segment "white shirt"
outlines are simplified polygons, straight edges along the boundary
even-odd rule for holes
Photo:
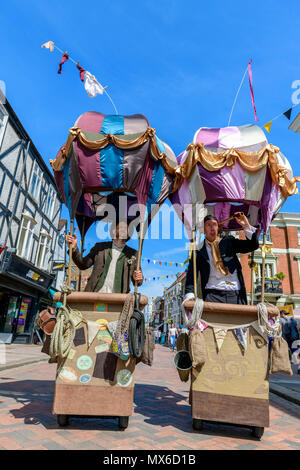
[[[214,265],[211,250],[211,248],[208,243],[204,242],[206,247],[209,259],[210,269],[210,275],[207,283],[205,287],[207,289],[228,290],[226,291],[236,290],[240,290],[240,285],[237,274],[237,269],[232,274],[230,273],[226,276],[222,275],[219,270],[216,269]],[[244,230],[245,236],[250,240],[256,229],[251,226],[251,230],[246,229]],[[187,300],[193,299],[195,298],[194,293],[191,292],[186,294],[184,298],[183,303]]]
[[[124,247],[120,248],[113,242],[112,247],[112,257],[107,274],[105,281],[102,287],[99,291],[99,292],[104,293],[111,293],[115,292],[114,287],[116,265],[120,255]]]
[[[170,336],[176,336],[177,329],[175,328],[170,328],[169,331]]]

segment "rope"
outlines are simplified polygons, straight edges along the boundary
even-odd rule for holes
[[[135,294],[131,293],[126,296],[125,300],[121,314],[115,334],[114,339],[116,341],[118,341],[120,337],[124,338],[125,331],[128,331],[130,319],[133,313],[134,309],[134,295]]]
[[[66,298],[68,294],[72,291],[68,286],[64,285],[61,290],[64,298],[63,305],[59,308],[58,313],[56,318],[56,322],[51,338],[49,351],[49,355],[53,358],[57,357],[63,359],[67,357],[72,346],[75,335],[75,329],[78,324],[82,321],[82,315],[80,311],[73,309],[66,305]]]
[[[187,317],[185,309],[183,303],[182,306],[182,310],[185,322],[186,326],[187,324],[188,329],[193,329],[202,316],[204,303],[202,299],[196,297],[193,310],[190,319]]]

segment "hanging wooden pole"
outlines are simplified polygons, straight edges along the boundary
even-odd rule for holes
[[[139,271],[141,266],[141,259],[143,242],[144,234],[144,220],[141,224],[141,234],[139,240],[138,261],[137,259],[137,271]],[[134,292],[137,293],[138,289],[138,284],[136,280],[135,283],[135,287]]]
[[[266,239],[266,235],[264,232],[263,237],[262,256],[262,283],[261,298],[261,302],[264,302],[265,288],[265,259],[266,255],[265,251]]]
[[[254,303],[254,250],[251,254],[251,305],[255,304]]]
[[[192,244],[193,256],[193,269],[194,287],[194,293],[196,299],[198,297],[197,288],[197,278],[196,259],[196,229],[194,226],[193,231],[193,240]]]
[[[67,287],[70,287],[71,285],[71,274],[72,256],[72,246],[70,243],[69,248],[69,259],[68,270],[68,274]],[[72,237],[73,235],[73,228],[74,220],[72,219],[71,218],[70,229],[69,235]]]
[[[85,230],[85,217],[83,217],[82,231],[81,246],[81,257],[83,256],[84,248]],[[79,280],[78,291],[81,291],[82,276],[82,272],[83,271],[79,270]]]

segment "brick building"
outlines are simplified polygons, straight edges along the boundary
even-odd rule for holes
[[[266,245],[270,248],[271,252],[266,251],[266,266],[265,275],[270,285],[273,278],[279,273],[283,273],[285,277],[281,283],[281,285],[274,289],[266,289],[265,299],[279,306],[284,305],[293,304],[295,308],[300,306],[300,213],[288,213],[280,212],[272,222],[267,237]],[[255,251],[254,260],[258,266],[257,272],[254,276],[255,295],[254,300],[255,303],[260,301],[261,277],[262,272],[261,268],[262,264],[261,248]],[[240,257],[247,291],[250,300],[251,272],[248,263],[250,260],[250,254],[242,254]],[[260,237],[260,247],[262,244],[262,237]]]

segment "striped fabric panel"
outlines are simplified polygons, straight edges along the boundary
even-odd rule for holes
[[[140,114],[136,114],[134,115],[128,116],[124,116],[124,134],[127,135],[140,133],[144,133],[147,129],[149,125],[149,123],[145,116],[144,116]]]
[[[75,123],[74,126],[81,128],[83,131],[99,133],[99,129],[101,129],[102,124],[105,117],[105,115],[101,113],[97,112],[94,112],[90,111],[92,112],[87,112],[78,117],[78,118]]]
[[[127,191],[134,192],[139,182],[142,171],[145,171],[145,166],[149,149],[149,140],[141,146],[135,149],[131,150],[124,150],[123,169],[123,186]]]
[[[70,215],[72,214],[72,205],[70,188],[69,181],[69,172],[70,162],[70,158],[67,158],[63,169],[63,180],[64,190],[66,205],[69,211]]]
[[[101,186],[100,153],[96,152],[90,151],[75,140],[75,150],[83,187],[96,188]],[[87,112],[78,117],[74,125],[80,128],[84,131],[99,134],[105,115],[98,112]]]
[[[257,125],[249,124],[250,125],[238,126],[232,126],[221,128],[209,128],[203,127],[197,130],[194,136],[194,143],[201,142],[207,147],[211,147],[216,149],[237,148],[243,148],[244,150],[253,151],[258,150],[268,142],[265,135],[261,128]]]
[[[165,171],[160,161],[155,161],[154,166],[151,185],[150,186],[147,199],[147,208],[149,215],[151,212],[151,205],[157,203],[161,190]],[[165,146],[161,140],[157,136],[156,138],[157,144],[160,151],[164,153],[166,152]]]
[[[109,145],[100,151],[101,186],[104,188],[112,188],[116,189],[123,186],[123,169],[124,151],[112,145]],[[98,132],[103,134],[124,135],[124,117],[117,115],[106,115]]]

